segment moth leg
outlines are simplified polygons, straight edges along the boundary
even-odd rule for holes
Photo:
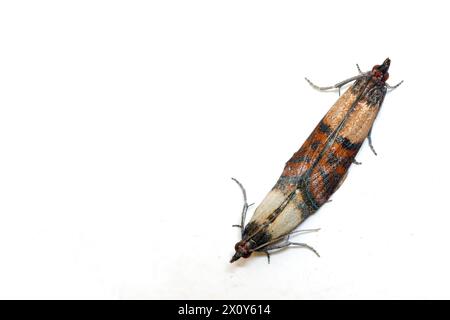
[[[288,247],[289,245],[305,248],[311,251],[315,254],[316,254],[317,257],[320,257],[319,253],[312,247],[304,243],[289,242]]]
[[[377,155],[377,153],[374,148],[372,143],[371,132],[372,134],[372,130],[371,128],[368,134],[368,140],[369,146],[374,154],[375,155]]]
[[[311,229],[295,230],[287,234],[277,238],[273,239],[267,243],[263,245],[264,247],[264,249],[269,247],[271,244],[275,245],[281,241],[287,242],[292,235],[308,233],[316,232],[320,231],[320,228],[315,228],[317,229]]]
[[[296,230],[291,232],[287,235],[287,239],[286,240],[292,235],[303,233],[307,233],[316,232],[320,231],[320,228],[315,228],[317,229],[310,229]]]
[[[273,239],[254,248],[250,251],[264,252],[269,250],[278,249],[279,244],[285,244],[289,242],[290,241],[288,241],[291,235],[293,235],[303,233],[317,232],[321,229],[319,228],[316,229],[311,229],[297,230],[293,231],[286,235],[281,236],[277,238]]]
[[[244,230],[245,221],[247,212],[249,207],[253,205],[255,203],[253,203],[249,205],[247,202],[247,198],[246,191],[242,184],[236,179],[234,178],[230,178],[237,183],[241,190],[243,195],[244,204],[243,205],[241,217],[241,224],[239,225],[233,225],[233,227],[237,227],[241,228],[241,236],[243,236]]]
[[[270,264],[270,253],[268,251],[264,251],[264,254],[265,252],[268,260],[268,264]]]
[[[338,83],[332,86],[322,87],[319,86],[310,81],[309,79],[305,77],[305,80],[314,88],[320,91],[325,91],[333,89],[338,89],[340,95],[340,88],[348,83],[359,79],[367,76],[367,73],[363,73],[356,76],[349,78]]]
[[[404,81],[403,80],[401,81],[395,85],[393,86],[392,86],[387,83],[386,82],[386,87],[391,90],[393,90],[400,86]]]
[[[294,246],[308,249],[309,250],[316,254],[319,258],[320,256],[316,250],[312,247],[304,243],[292,242],[288,240],[287,240],[280,243],[271,245],[267,247],[264,248],[263,252],[271,251],[281,249],[286,248],[290,246]]]
[[[356,165],[361,165],[362,163],[363,162],[358,162],[355,158],[354,160],[353,158],[352,163]]]

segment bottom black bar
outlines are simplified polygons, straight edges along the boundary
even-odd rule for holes
[[[8,312],[8,307],[14,316],[31,316],[35,318],[39,316],[45,316],[45,319],[53,319],[69,318],[83,319],[87,316],[92,317],[98,316],[103,318],[111,316],[115,319],[164,319],[285,319],[323,316],[342,317],[346,319],[365,319],[369,316],[383,318],[387,316],[391,317],[396,316],[403,319],[409,315],[429,319],[433,315],[448,310],[448,301],[367,301],[346,301],[282,300],[235,300],[231,301],[221,300],[160,300],[140,301],[120,300],[98,301],[2,301],[2,313]],[[19,306],[18,304],[27,304],[30,306]]]

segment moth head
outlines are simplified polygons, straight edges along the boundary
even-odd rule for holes
[[[251,250],[250,244],[248,241],[244,241],[242,240],[238,242],[237,242],[235,246],[235,253],[230,261],[230,263],[232,263],[237,260],[241,258],[247,258],[251,255],[252,251]]]
[[[372,75],[377,79],[384,82],[389,78],[389,74],[388,71],[390,64],[390,59],[388,58],[380,65],[375,65],[372,70]]]

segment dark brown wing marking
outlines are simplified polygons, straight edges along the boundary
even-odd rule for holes
[[[330,197],[338,187],[342,180],[345,176],[353,160],[361,147],[361,143],[352,143],[346,138],[338,137],[332,145],[327,149],[325,151],[322,157],[312,170],[309,176],[307,187],[308,193],[313,199],[317,208],[324,204]]]
[[[316,127],[302,146],[291,158],[287,163],[282,174],[282,178],[277,184],[280,189],[294,189],[300,178],[311,166],[325,145],[331,132],[330,127],[322,120]]]

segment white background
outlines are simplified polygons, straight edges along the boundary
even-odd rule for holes
[[[450,298],[450,249],[448,104],[450,22],[445,1],[255,1],[5,1],[0,4],[0,298],[95,298],[124,299],[201,298],[205,299]],[[315,91],[302,79],[306,75],[318,84],[329,85],[356,74],[356,62],[366,71],[388,57],[392,58],[390,84],[405,80],[404,84],[387,96],[372,133],[378,156],[372,155],[366,143],[356,158],[364,164],[352,167],[348,179],[327,205],[303,224],[301,228],[321,228],[320,232],[295,238],[313,246],[322,254],[320,259],[303,249],[290,249],[273,255],[270,266],[262,255],[232,264],[228,264],[240,232],[230,225],[239,222],[242,198],[231,177],[241,179],[248,191],[249,201],[259,203],[274,184],[290,156],[296,151],[338,96],[336,92],[322,93]]]

